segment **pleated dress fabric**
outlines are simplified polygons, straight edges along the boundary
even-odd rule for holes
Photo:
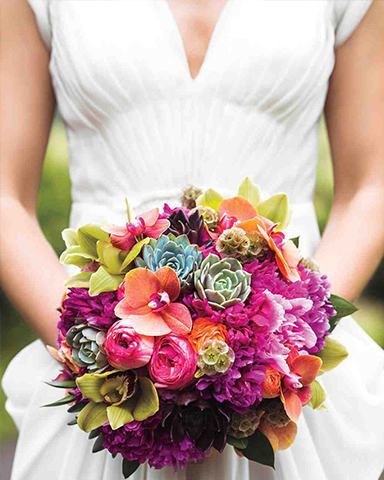
[[[91,221],[106,220],[117,225],[125,222],[125,196],[136,214],[166,202],[175,207],[181,187],[191,183],[202,188],[212,187],[226,195],[234,194],[241,180],[247,175],[260,185],[266,196],[282,191],[288,194],[295,210],[287,235],[300,235],[303,255],[312,254],[320,239],[312,199],[315,183],[318,148],[318,126],[335,60],[335,50],[348,39],[367,11],[372,0],[228,0],[214,31],[202,68],[195,79],[191,78],[182,39],[167,0],[28,0],[35,13],[41,37],[51,54],[50,70],[60,112],[64,120],[69,144],[73,203],[70,222],[73,229]],[[344,318],[335,331],[335,337],[347,347],[350,355],[341,366],[320,379],[328,394],[327,411],[314,412],[306,406],[300,419],[297,437],[292,447],[276,454],[276,470],[239,458],[230,447],[197,465],[192,464],[174,476],[171,467],[158,472],[143,465],[133,476],[133,480],[203,480],[377,480],[384,465],[383,419],[384,415],[384,353],[351,318]],[[78,427],[65,425],[70,419],[65,407],[43,409],[39,406],[57,400],[58,392],[42,382],[56,377],[60,366],[49,355],[39,340],[24,349],[13,359],[2,380],[7,399],[7,408],[20,432],[11,480],[118,480],[122,479],[120,458],[113,459],[106,451],[92,455],[92,443]]]

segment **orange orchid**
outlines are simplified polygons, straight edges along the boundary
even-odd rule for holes
[[[286,413],[290,419],[296,423],[299,419],[301,413],[302,407],[308,403],[312,396],[312,389],[310,384],[314,381],[322,364],[322,360],[318,357],[310,355],[300,355],[296,349],[288,345],[291,351],[286,360],[290,369],[290,373],[284,376],[282,382],[282,386],[280,398],[284,405]]]
[[[80,368],[74,361],[72,357],[71,349],[68,345],[64,336],[60,332],[59,336],[60,346],[58,350],[48,345],[46,347],[53,358],[54,358],[65,366],[70,370],[76,374],[79,374]]]
[[[275,453],[279,450],[284,450],[290,447],[290,445],[294,442],[297,432],[297,424],[291,420],[285,427],[273,427],[270,425],[261,417],[259,428],[262,433],[267,437]]]
[[[256,234],[264,238],[270,247],[275,253],[276,262],[283,276],[292,282],[300,280],[300,274],[297,267],[300,257],[298,250],[291,240],[287,241],[280,246],[275,243],[281,244],[284,239],[284,235],[280,232],[274,232],[275,225],[268,219],[259,215],[256,210],[250,202],[244,198],[237,196],[222,201],[218,209],[218,213],[220,218],[225,214],[235,217],[240,221],[235,225],[250,234]]]
[[[162,267],[154,273],[150,270],[143,268],[136,268],[127,273],[125,280],[125,298],[119,302],[115,308],[115,313],[117,317],[128,320],[130,324],[138,334],[153,336],[162,336],[172,332],[176,334],[185,335],[192,329],[192,319],[187,307],[180,303],[173,303],[179,295],[180,291],[180,284],[176,272],[172,269],[168,267]]]

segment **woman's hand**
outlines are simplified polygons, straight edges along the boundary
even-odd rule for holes
[[[335,68],[331,78],[325,112],[333,160],[335,185],[333,206],[330,218],[322,240],[314,257],[322,271],[328,275],[332,284],[332,292],[353,301],[362,291],[380,261],[384,251],[384,55],[384,2],[375,0],[361,23],[349,39],[337,50]]]
[[[0,276],[3,288],[20,313],[43,342],[54,345],[57,336],[56,323],[59,315],[56,309],[59,305],[64,291],[63,283],[66,277],[65,272],[59,263],[55,253],[43,235],[36,217],[36,202],[42,166],[55,107],[55,100],[48,69],[49,55],[40,39],[33,13],[26,0],[2,0],[0,22],[2,41],[0,47],[1,74],[0,79],[1,92],[0,113],[1,160],[0,191],[0,239],[1,243],[0,258]]]

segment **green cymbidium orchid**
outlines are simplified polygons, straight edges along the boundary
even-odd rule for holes
[[[263,201],[261,199],[260,188],[247,176],[240,184],[237,195],[244,198],[249,201],[252,206],[256,209],[258,214],[270,220],[275,224],[279,224],[276,227],[276,231],[284,230],[288,225],[291,219],[292,214],[292,210],[289,204],[287,195],[283,193],[278,193]],[[211,189],[209,189],[199,196],[196,201],[196,206],[211,207],[217,212],[220,204],[224,199],[222,195]]]
[[[159,402],[157,392],[151,380],[145,377],[139,377],[135,371],[131,370],[126,372],[122,372],[118,370],[114,370],[101,374],[86,374],[81,377],[77,378],[76,383],[84,398],[87,398],[91,400],[80,412],[77,419],[79,427],[85,432],[89,432],[109,422],[112,429],[115,430],[126,424],[135,420],[142,421],[156,413],[159,408]]]
[[[110,244],[109,234],[102,230],[102,225],[94,224],[88,224],[76,230],[70,229],[66,229],[62,232],[62,236],[65,242],[67,248],[62,254],[60,258],[61,263],[68,265],[75,265],[82,269],[82,272],[69,278],[64,285],[68,287],[89,288],[89,292],[91,296],[97,295],[102,292],[112,291],[116,290],[124,279],[125,269],[128,265],[125,261],[128,253],[115,247]]]

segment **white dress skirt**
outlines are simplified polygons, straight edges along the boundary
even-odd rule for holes
[[[69,144],[73,202],[70,224],[75,228],[92,221],[105,220],[118,224],[125,221],[125,196],[137,214],[166,202],[175,207],[180,189],[187,184],[214,188],[226,195],[234,195],[242,178],[249,176],[260,185],[266,196],[283,190],[288,194],[294,208],[294,216],[288,232],[289,237],[300,235],[303,255],[312,254],[320,240],[312,200],[316,176],[318,127],[335,59],[335,50],[347,40],[369,8],[371,0],[326,0],[308,1],[282,0],[228,0],[215,29],[201,71],[195,79],[191,78],[181,37],[167,0],[28,0],[35,13],[41,37],[51,54],[50,71],[59,109],[65,123]],[[348,348],[349,356],[337,369],[321,377],[328,396],[328,412],[304,408],[295,442],[288,450],[276,453],[276,471],[237,456],[231,447],[199,464],[192,464],[174,476],[173,469],[153,470],[144,465],[133,475],[133,480],[204,480],[377,480],[384,465],[384,351],[348,316],[337,327],[333,335]],[[107,451],[92,454],[92,442],[75,426],[66,425],[71,418],[65,407],[41,408],[44,404],[57,400],[58,391],[42,383],[57,376],[59,367],[39,340],[21,351],[11,362],[3,378],[3,388],[8,398],[6,407],[20,431],[11,480],[121,480],[121,458],[113,459]]]

